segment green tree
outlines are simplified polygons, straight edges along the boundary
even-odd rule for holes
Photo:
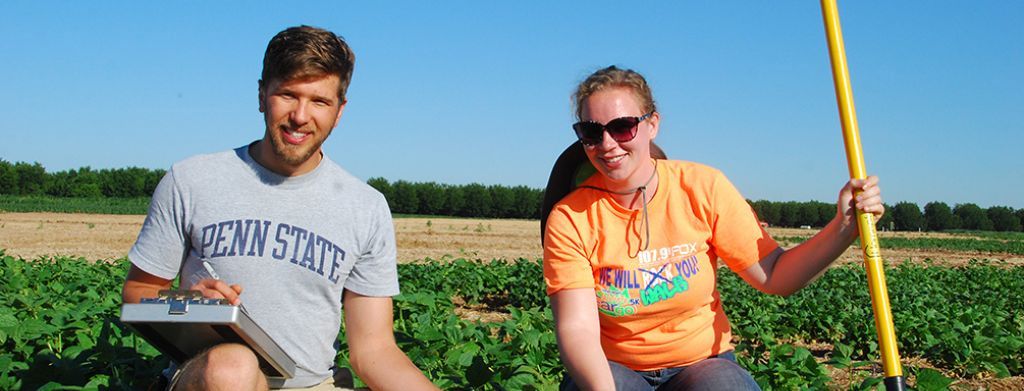
[[[435,182],[417,183],[417,193],[420,202],[419,209],[419,214],[436,215],[444,213],[444,208],[446,200],[445,194],[445,190],[442,186]]]
[[[987,209],[986,213],[993,226],[994,230],[1003,232],[1012,231],[1021,231],[1021,220],[1014,213],[1013,209],[1003,206],[994,206]]]
[[[799,203],[792,201],[780,203],[780,217],[779,226],[786,227],[798,227],[800,224],[800,207]]]
[[[92,182],[84,182],[75,185],[72,189],[71,197],[88,198],[99,198],[103,196],[100,186],[96,183]]]
[[[512,217],[512,214],[515,207],[515,196],[511,189],[505,186],[498,185],[487,186],[491,196],[491,203],[492,207],[490,217],[503,218]]]
[[[48,195],[58,197],[70,197],[73,184],[73,178],[72,171],[68,170],[69,171],[61,171],[49,174],[48,177],[44,192]]]
[[[960,228],[970,230],[975,230],[990,231],[994,229],[992,222],[989,218],[984,210],[977,205],[972,203],[966,203],[964,204],[958,204],[954,207],[953,212],[960,219]]]
[[[542,200],[542,191],[538,189],[532,189],[526,186],[521,185],[512,188],[514,199],[514,211],[512,217],[526,219],[539,219],[540,207]]]
[[[448,185],[444,185],[446,198],[444,206],[443,213],[450,216],[461,216],[466,202],[464,191],[462,186]]]
[[[478,183],[472,183],[462,187],[465,203],[459,214],[460,216],[471,217],[484,217],[491,216],[492,206],[491,195],[487,188],[483,185]]]
[[[920,208],[916,203],[906,202],[898,202],[893,208],[891,213],[896,230],[905,231],[916,231],[924,228],[925,222],[923,215]]]
[[[150,170],[146,178],[143,192],[143,196],[151,196],[154,192],[159,183],[163,178],[166,174],[166,170],[160,169],[156,169],[154,170]]]
[[[99,177],[98,172],[87,166],[75,170],[71,170],[71,182],[70,197],[102,197]]]
[[[135,197],[147,195],[145,191],[147,178],[149,174],[148,170],[136,167],[131,167],[122,169],[107,169],[99,171],[99,182],[100,188],[104,196],[111,197]]]
[[[2,159],[0,159],[0,194],[18,194],[18,179],[16,171],[13,164]]]
[[[926,228],[930,231],[942,231],[957,228],[957,222],[951,208],[944,202],[933,201],[925,205],[924,211],[924,215],[926,223]]]
[[[402,180],[398,180],[393,185],[394,202],[392,210],[393,213],[414,214],[419,213],[419,208],[420,202],[416,186],[408,181]]]
[[[752,205],[760,221],[767,223],[772,226],[780,226],[781,213],[780,210],[780,204],[778,203],[766,200],[759,200],[752,203]]]
[[[797,222],[793,225],[802,226],[812,226],[816,225],[818,218],[818,212],[816,207],[810,202],[797,202]]]
[[[22,162],[18,162],[13,166],[17,176],[18,186],[18,190],[17,194],[24,195],[36,195],[43,194],[46,178],[45,168],[37,162],[32,164]]]
[[[837,214],[837,206],[833,204],[821,202],[817,202],[818,210],[818,226],[823,227],[825,226],[835,218]]]
[[[1022,226],[1024,226],[1024,209],[1017,209],[1014,214],[1018,217],[1018,220],[1022,222]],[[1023,227],[1019,230],[1024,231],[1024,227]]]

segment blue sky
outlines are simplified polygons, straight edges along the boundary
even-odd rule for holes
[[[325,145],[326,153],[356,176],[460,184],[471,183],[543,186],[555,157],[574,140],[569,96],[576,84],[596,68],[613,64],[638,70],[651,82],[663,121],[657,141],[672,158],[701,162],[722,169],[748,199],[831,201],[848,176],[819,5],[813,1],[651,2],[381,2],[372,5],[337,2],[270,3],[181,1],[173,2],[106,2],[0,1],[0,47],[2,160],[39,162],[51,172],[86,166],[166,168],[185,157],[233,148],[263,136],[263,122],[257,110],[257,83],[266,42],[286,26],[306,24],[327,28],[345,37],[356,53],[357,63],[344,118]],[[882,177],[885,202],[946,202],[1024,208],[1024,120],[1024,22],[1024,1],[938,1],[926,2],[842,1],[839,6],[867,169]]]

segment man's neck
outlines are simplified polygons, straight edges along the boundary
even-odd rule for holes
[[[305,162],[312,160],[317,163],[307,167],[305,163],[298,165],[290,165],[282,161],[271,158],[275,153],[270,142],[265,139],[262,139],[248,146],[248,153],[253,160],[266,169],[279,175],[287,177],[299,176],[313,171],[323,159],[323,151],[319,150]]]

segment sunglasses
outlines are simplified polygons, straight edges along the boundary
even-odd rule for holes
[[[601,143],[603,140],[605,130],[615,142],[627,142],[635,138],[639,123],[649,118],[653,113],[653,111],[639,117],[631,116],[622,117],[614,119],[603,125],[592,121],[581,121],[576,123],[572,126],[580,142],[586,146],[592,146]]]

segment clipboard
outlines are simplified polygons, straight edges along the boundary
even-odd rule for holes
[[[180,364],[209,348],[222,343],[237,343],[247,346],[257,355],[261,371],[270,378],[290,379],[295,376],[296,364],[266,332],[255,323],[241,307],[228,304],[224,299],[206,299],[199,291],[187,290],[166,290],[160,292],[159,297],[142,299],[139,304],[123,304],[120,320],[164,354]]]

